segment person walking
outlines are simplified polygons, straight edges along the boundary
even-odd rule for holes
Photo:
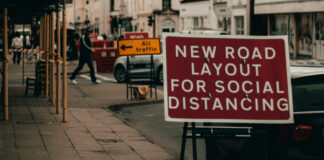
[[[72,84],[77,84],[77,81],[74,79],[83,67],[86,62],[89,68],[92,83],[97,84],[101,83],[101,81],[97,79],[96,78],[94,69],[93,65],[93,61],[91,55],[91,53],[95,51],[95,50],[91,48],[91,42],[89,36],[89,35],[91,32],[91,28],[89,27],[87,27],[84,32],[84,35],[81,36],[80,43],[80,54],[78,67],[76,68],[69,79]]]
[[[20,38],[20,35],[17,31],[16,33],[15,31],[14,38],[12,39],[11,48],[16,49],[21,49],[23,46],[23,44]],[[16,64],[16,62],[18,66],[20,64],[21,54],[22,53],[15,51],[17,52],[14,52],[13,60],[13,64]]]

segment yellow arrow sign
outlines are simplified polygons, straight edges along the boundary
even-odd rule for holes
[[[118,43],[118,47],[119,55],[140,55],[155,54],[159,54],[161,53],[160,44],[160,39],[156,38],[153,38],[149,39],[141,39],[123,40],[119,40]]]

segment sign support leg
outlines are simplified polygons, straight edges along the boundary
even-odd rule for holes
[[[126,81],[127,85],[126,90],[127,88],[126,94],[127,94],[126,96],[127,100],[130,93],[130,96],[131,100],[133,100],[132,92],[132,88],[130,72],[130,67],[129,56],[127,56],[127,64],[126,73],[127,71],[126,77]]]
[[[186,137],[188,128],[188,122],[185,122],[183,127],[183,131],[182,140],[181,149],[180,160],[184,160],[184,156],[185,150],[186,141],[187,135]]]
[[[197,152],[196,137],[196,132],[195,123],[192,123],[192,142],[193,156],[193,160],[197,160]]]
[[[269,160],[269,156],[268,143],[268,134],[267,129],[264,129],[265,132],[263,137],[264,141],[264,157],[265,155],[264,160]]]
[[[150,97],[152,100],[152,95],[153,81],[153,70],[154,66],[152,65],[154,65],[153,60],[153,55],[150,56],[151,62],[151,66],[150,64],[151,67],[150,72],[151,70],[150,75]]]

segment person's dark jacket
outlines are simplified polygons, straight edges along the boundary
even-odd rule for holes
[[[90,39],[88,35],[82,35],[80,41],[80,58],[90,58],[91,56],[92,49],[91,48],[91,43]]]

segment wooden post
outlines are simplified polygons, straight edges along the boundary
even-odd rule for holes
[[[51,103],[51,94],[50,96],[51,92],[51,61],[50,63],[51,57],[51,21],[52,23],[51,18],[51,13],[49,13],[48,16],[48,41],[47,39],[48,45],[47,59],[48,67],[48,73],[47,71],[48,79],[48,97],[47,97],[50,103]]]
[[[3,79],[4,91],[3,95],[4,113],[4,120],[8,122],[9,116],[8,110],[9,112],[8,105],[8,34],[7,30],[8,30],[7,26],[8,18],[7,12],[7,8],[4,8],[4,15],[3,13],[4,19],[3,17],[4,21],[4,58],[3,69],[4,75]]]
[[[40,20],[40,29],[39,40],[40,38],[39,48],[40,52],[43,48],[42,49],[43,41],[42,43],[43,39],[43,17],[41,17]]]
[[[57,23],[56,21],[57,27],[56,26],[57,34],[57,56],[58,62],[56,64],[57,73],[56,78],[57,78],[56,87],[56,112],[58,115],[61,111],[60,110],[61,104],[60,100],[61,102],[61,63],[60,65],[61,55],[60,53],[61,49],[61,37],[60,28],[61,30],[60,23],[60,12],[58,9],[57,14]]]
[[[45,79],[45,97],[48,98],[49,98],[49,87],[48,89],[49,81],[49,59],[48,55],[49,51],[49,17],[47,13],[46,16],[46,30],[45,35],[46,33],[45,44],[45,57],[44,57],[46,62],[46,66],[45,77],[46,81]]]
[[[65,1],[66,0],[64,0],[63,9],[63,45],[62,43],[63,51],[62,49],[63,55],[63,122],[67,122],[68,121],[67,108],[67,63],[66,61],[67,57],[66,53],[67,37],[67,33],[66,18]]]
[[[40,58],[43,59],[45,59],[46,55],[45,57],[46,53],[45,54],[46,50],[46,15],[44,15],[43,18],[43,26],[42,24],[43,29],[42,34],[43,34],[42,47],[42,51],[44,51],[41,56]],[[45,94],[45,87],[43,87],[43,94]]]
[[[51,42],[50,40],[51,44],[51,48],[50,46],[51,50],[50,54],[51,56],[51,69],[50,74],[51,74],[50,78],[51,76],[50,83],[51,81],[50,86],[51,87],[50,89],[51,93],[50,91],[50,96],[51,104],[55,104],[55,90],[54,86],[55,80],[55,56],[54,54],[55,50],[54,45],[55,47],[55,22],[54,18],[55,14],[54,10],[51,14]]]

